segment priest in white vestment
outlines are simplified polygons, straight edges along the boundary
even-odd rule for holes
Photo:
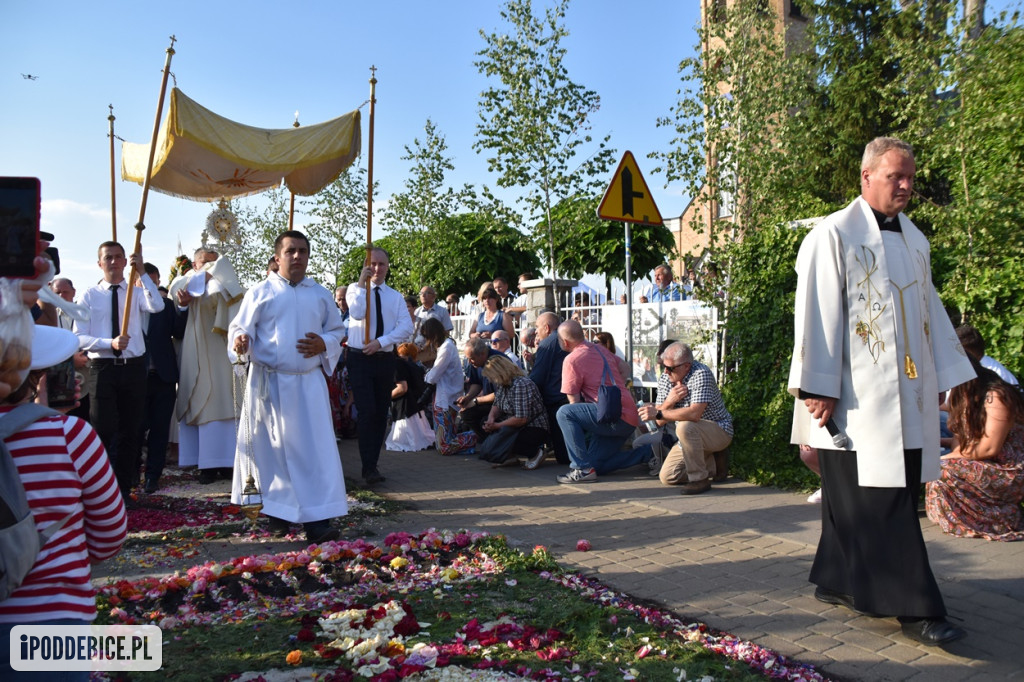
[[[234,461],[237,408],[233,394],[232,366],[227,355],[227,326],[237,313],[245,290],[239,282],[230,260],[206,249],[198,249],[194,263],[197,267],[191,275],[174,280],[169,294],[180,306],[188,308],[188,319],[182,343],[179,363],[180,373],[176,413],[179,423],[179,466],[199,466],[201,483],[212,483],[217,469],[231,469]]]
[[[303,523],[308,542],[318,543],[339,538],[339,532],[330,526],[330,519],[347,514],[347,498],[341,462],[334,434],[325,375],[333,371],[340,355],[343,324],[330,292],[305,275],[309,254],[309,241],[300,231],[286,231],[276,239],[275,254],[279,269],[246,293],[239,311],[227,330],[231,359],[248,353],[250,366],[240,421],[232,490],[232,503],[247,504],[259,501],[243,493],[248,475],[252,473],[262,496],[263,512],[271,518],[271,531],[280,534],[287,531],[289,523]]]
[[[791,442],[818,447],[823,479],[822,532],[810,577],[818,600],[874,615],[899,617],[904,635],[927,645],[942,645],[965,635],[963,630],[945,620],[945,606],[929,564],[917,512],[920,484],[939,477],[939,394],[975,376],[931,281],[929,242],[902,212],[910,199],[916,167],[910,145],[892,138],[877,138],[866,147],[861,171],[862,195],[844,209],[825,218],[806,237],[798,253],[794,351],[788,386],[796,400]],[[832,432],[846,435],[846,445],[834,442]]]

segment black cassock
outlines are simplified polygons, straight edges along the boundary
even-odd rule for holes
[[[856,452],[819,449],[823,493],[821,535],[809,580],[821,587],[852,596],[857,609],[872,614],[913,618],[936,618],[946,616],[945,606],[930,566],[918,514],[922,450],[918,449],[903,450],[907,485],[900,488],[862,487],[858,485]]]

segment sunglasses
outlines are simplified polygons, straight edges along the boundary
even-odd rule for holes
[[[671,372],[691,363],[687,362],[684,362],[677,365],[672,366],[664,365],[665,372]]]

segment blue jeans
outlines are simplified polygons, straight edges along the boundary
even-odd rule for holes
[[[649,462],[653,455],[653,450],[651,444],[643,444],[630,450],[620,450],[612,454],[607,458],[595,465],[596,472],[600,475],[608,474],[618,470],[627,468]]]
[[[616,424],[604,424],[597,421],[597,405],[593,403],[570,403],[559,408],[556,418],[565,440],[571,468],[588,469],[597,467],[620,450],[635,427],[620,419]]]

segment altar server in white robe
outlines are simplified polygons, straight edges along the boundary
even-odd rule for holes
[[[339,538],[339,532],[330,526],[330,519],[345,515],[348,510],[344,478],[333,429],[325,374],[332,372],[341,353],[342,320],[330,292],[305,275],[309,256],[309,241],[300,231],[285,231],[274,242],[278,271],[270,273],[266,280],[249,290],[227,332],[232,358],[248,353],[251,362],[240,420],[231,499],[238,505],[257,501],[242,494],[253,461],[264,513],[271,517],[271,531],[279,535],[287,531],[289,523],[303,523],[308,542],[318,543]],[[246,445],[251,443],[251,458]]]
[[[931,281],[929,244],[923,235],[902,212],[910,198],[916,168],[911,145],[892,138],[878,138],[867,145],[861,167],[861,197],[816,225],[802,243],[797,260],[795,344],[788,386],[796,399],[791,442],[818,447],[823,481],[822,532],[810,577],[818,600],[874,615],[899,617],[904,635],[926,645],[941,645],[963,636],[965,631],[947,621],[943,600],[930,567],[917,512],[920,484],[939,477],[939,394],[975,376]],[[849,441],[838,449],[828,428],[829,420]]]

